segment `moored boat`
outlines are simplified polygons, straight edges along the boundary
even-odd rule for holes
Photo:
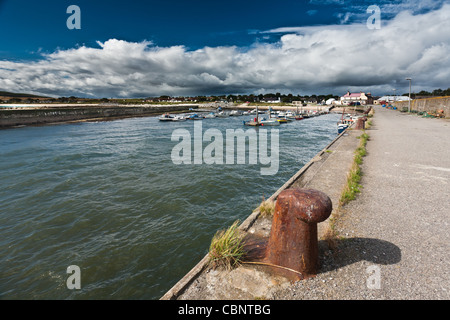
[[[174,118],[175,117],[167,113],[165,114],[164,114],[159,117],[159,121],[173,121]]]
[[[229,115],[230,116],[239,116],[243,115],[242,111],[238,110],[232,110]]]
[[[338,123],[338,134],[340,134],[347,129],[349,125],[344,123]]]
[[[210,113],[204,116],[205,119],[216,118],[216,114],[213,112]]]
[[[263,126],[276,126],[280,125],[280,122],[275,119],[264,119],[260,121],[262,127]]]
[[[295,120],[295,114],[293,112],[289,111],[287,111],[285,115],[285,117],[288,121],[291,120]]]
[[[243,124],[249,126],[261,126],[261,122],[259,118],[258,117],[258,108],[257,106],[255,110],[256,116],[254,119],[247,121],[243,121]]]
[[[261,122],[259,121],[254,120],[251,120],[247,121],[243,121],[243,124],[249,126],[261,126]]]
[[[189,116],[188,119],[191,120],[203,120],[203,117],[198,115],[199,114],[193,114]]]
[[[221,111],[217,113],[216,116],[216,117],[223,118],[228,117],[229,115],[228,113]]]
[[[338,134],[340,134],[344,131],[350,126],[353,121],[350,117],[350,121],[347,120],[349,120],[348,117],[344,118],[345,107],[344,109],[341,118],[340,122],[338,122],[337,126],[338,130]]]
[[[177,115],[178,116],[174,116],[172,120],[172,121],[176,122],[185,121],[187,120],[185,117]]]

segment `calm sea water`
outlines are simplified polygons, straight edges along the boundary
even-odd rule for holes
[[[279,129],[280,163],[278,174],[271,176],[261,176],[260,171],[261,165],[176,165],[171,162],[171,150],[178,143],[170,140],[175,128],[184,128],[193,133],[194,121],[171,123],[159,122],[157,117],[135,118],[107,122],[68,124],[0,130],[0,299],[158,299],[180,279],[206,254],[212,237],[218,229],[226,228],[238,219],[242,221],[258,206],[263,197],[268,197],[318,152],[336,137],[339,115],[330,114],[273,127]],[[202,120],[203,131],[215,127],[225,135],[226,129],[259,130],[241,125],[246,116]],[[78,265],[81,271],[81,290],[69,290],[65,284],[69,276],[66,272],[69,265]]]

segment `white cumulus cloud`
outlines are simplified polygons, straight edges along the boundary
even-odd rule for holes
[[[425,90],[450,87],[450,5],[446,4],[437,9],[421,14],[414,14],[409,11],[400,12],[395,18],[385,22],[379,30],[369,30],[365,23],[276,29],[266,32],[283,34],[277,43],[256,43],[250,47],[242,48],[234,46],[205,47],[198,50],[189,50],[183,46],[159,47],[147,41],[137,43],[114,39],[98,43],[98,47],[80,47],[44,55],[40,61],[0,61],[0,89],[9,91],[38,93],[52,95],[68,95],[106,97],[140,97],[156,95],[187,95],[233,93],[246,93],[266,91],[283,91],[303,94],[312,93],[338,93],[348,90],[364,90],[382,93],[391,91],[393,87],[408,87],[405,77],[412,77],[414,86]]]

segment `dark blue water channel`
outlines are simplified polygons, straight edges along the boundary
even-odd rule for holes
[[[206,254],[212,237],[217,230],[228,227],[237,219],[243,221],[259,204],[264,197],[268,197],[317,153],[336,137],[339,115],[329,114],[271,127],[279,130],[279,167],[277,175],[265,176],[260,174],[261,164],[173,164],[171,157],[172,148],[179,143],[170,139],[175,129],[183,128],[194,134],[194,121],[163,123],[156,117],[134,118],[104,122],[91,122],[0,130],[0,299],[158,299],[180,279]],[[202,129],[216,128],[225,135],[228,129],[261,130],[243,126],[245,116],[202,120]],[[66,268],[71,265],[79,266],[81,273],[81,290],[68,290],[66,283],[69,275]]]

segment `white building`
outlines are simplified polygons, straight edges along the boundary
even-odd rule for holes
[[[403,101],[407,101],[411,99],[407,96],[384,96],[378,99],[377,100],[379,104],[382,101],[388,102]]]
[[[331,98],[325,101],[326,105],[330,105],[335,104],[336,100],[333,98]]]

